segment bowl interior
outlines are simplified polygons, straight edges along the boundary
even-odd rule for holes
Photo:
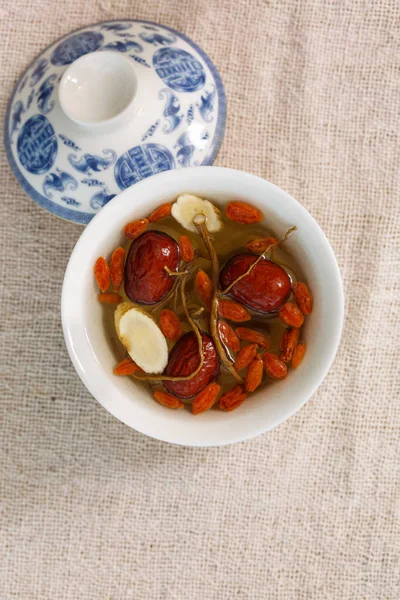
[[[120,194],[105,207],[84,231],[73,252],[65,276],[62,300],[62,316],[66,343],[76,369],[87,388],[104,407],[126,424],[150,436],[173,443],[201,446],[228,444],[255,436],[281,423],[303,405],[322,381],[334,359],[340,338],[343,318],[343,296],[341,278],[333,252],[323,232],[308,212],[295,200],[281,189],[260,178],[234,170],[212,167],[199,167],[178,171],[170,171],[145,180]],[[99,255],[108,255],[123,241],[122,228],[128,221],[145,216],[162,203],[173,200],[182,192],[192,192],[223,205],[234,199],[247,201],[262,210],[267,224],[279,238],[294,224],[298,227],[287,243],[288,249],[295,257],[306,278],[314,298],[314,309],[304,328],[303,338],[308,346],[305,358],[298,369],[291,371],[286,380],[273,382],[254,394],[237,410],[230,413],[210,411],[195,417],[185,410],[174,411],[165,408],[153,401],[148,391],[139,386],[130,378],[116,377],[112,372],[116,357],[112,342],[106,338],[102,322],[104,309],[96,299],[97,293],[93,276],[93,265]]]

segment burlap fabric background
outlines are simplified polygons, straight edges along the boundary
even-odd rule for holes
[[[101,20],[133,17],[159,21],[183,31],[206,49],[222,73],[229,104],[228,130],[216,164],[244,169],[269,179],[297,197],[318,220],[334,247],[343,274],[347,305],[344,335],[336,362],[319,391],[298,414],[276,430],[249,442],[218,449],[184,449],[146,438],[116,421],[85,391],[68,358],[61,331],[59,303],[63,273],[81,227],[61,221],[39,208],[20,190],[1,153],[1,355],[2,359],[0,496],[1,500],[0,599],[47,600],[256,600],[399,599],[400,498],[399,310],[399,120],[400,98],[399,80],[400,4],[394,0],[319,0],[221,1],[214,0],[134,2],[130,0],[62,3],[49,0],[3,0],[0,7],[1,51],[0,87],[2,115],[17,77],[37,53],[56,38],[80,26]]]

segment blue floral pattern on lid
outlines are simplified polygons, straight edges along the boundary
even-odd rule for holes
[[[48,77],[45,80],[40,86],[37,95],[37,104],[40,111],[44,114],[49,113],[54,107],[55,103],[54,99],[50,101],[54,88],[54,82],[57,78],[57,74],[53,74]]]
[[[57,216],[82,224],[88,223],[95,214],[120,191],[151,175],[170,169],[212,164],[221,143],[225,129],[226,105],[224,90],[219,74],[208,56],[191,40],[184,35],[166,26],[139,20],[124,20],[99,23],[74,32],[55,42],[41,54],[23,74],[14,91],[7,110],[5,126],[5,142],[8,161],[19,183],[32,199]],[[135,118],[123,127],[98,134],[69,120],[61,109],[58,97],[58,87],[65,69],[77,59],[89,53],[103,51],[122,53],[131,62],[136,75],[137,87],[134,102],[138,103]]]

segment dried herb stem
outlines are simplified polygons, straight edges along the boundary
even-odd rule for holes
[[[164,270],[168,273],[169,276],[174,277],[183,276],[187,274],[187,271],[178,271],[176,272],[171,270],[168,266],[164,266]]]
[[[278,245],[284,243],[287,239],[290,234],[298,228],[294,226],[287,231],[283,239],[270,244],[266,249],[249,267],[246,272],[245,272],[238,277],[226,288],[220,292],[221,296],[229,293],[233,287],[235,285],[252,271],[260,261],[267,258],[268,251],[269,252]]]
[[[181,278],[180,280],[179,278],[176,283],[175,288],[173,294],[173,304],[174,312],[177,313],[178,311],[178,302],[180,294],[180,286],[182,282]]]
[[[140,375],[136,373],[131,375],[136,379],[144,381],[172,381],[177,382],[184,381],[188,381],[194,378],[200,371],[204,364],[203,341],[199,328],[191,316],[187,307],[186,298],[186,284],[190,276],[190,271],[184,272],[184,277],[179,282],[177,292],[180,291],[181,302],[186,317],[192,329],[196,336],[198,343],[198,348],[200,359],[199,364],[195,370],[190,375],[181,377],[177,376],[157,375]]]
[[[212,266],[212,273],[213,295],[211,304],[210,319],[210,332],[218,353],[220,360],[225,367],[240,384],[243,380],[228,357],[219,337],[218,326],[218,296],[217,291],[219,272],[219,265],[217,256],[209,235],[209,234],[206,224],[206,217],[200,214],[195,217],[193,221],[203,240],[210,257]]]

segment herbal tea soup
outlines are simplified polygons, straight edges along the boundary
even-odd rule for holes
[[[227,411],[238,408],[251,393],[272,380],[286,378],[290,367],[297,368],[305,354],[305,344],[300,340],[304,317],[312,312],[312,297],[295,261],[285,249],[285,241],[295,228],[290,229],[282,240],[276,239],[261,223],[263,216],[259,210],[244,202],[230,202],[223,211],[210,201],[183,193],[175,202],[162,205],[149,216],[129,223],[124,227],[127,246],[115,249],[108,262],[103,256],[98,259],[94,267],[95,277],[101,292],[97,297],[104,306],[105,333],[114,345],[118,363],[114,369],[115,376],[130,376],[148,387],[157,402],[170,409],[189,408],[195,415],[214,407]]]

